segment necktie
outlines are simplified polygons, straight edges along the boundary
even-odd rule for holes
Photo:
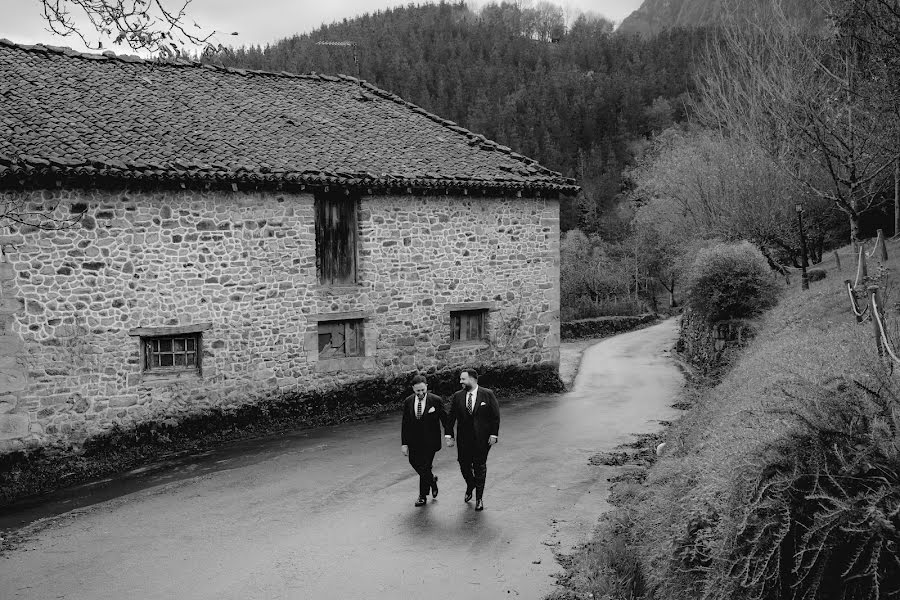
[[[473,393],[469,391],[467,398],[467,409],[470,415],[471,413],[472,415],[474,406],[473,405]]]
[[[416,418],[419,419],[421,418],[423,410],[423,404],[421,399],[417,398]]]

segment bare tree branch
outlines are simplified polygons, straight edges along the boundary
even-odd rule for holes
[[[887,172],[900,155],[896,142],[899,131],[891,80],[897,77],[884,61],[876,60],[860,39],[871,34],[874,24],[848,18],[857,3],[881,5],[892,0],[841,0],[837,9],[829,4],[824,7],[831,25],[812,30],[786,17],[779,0],[772,0],[768,10],[745,22],[733,23],[724,29],[721,43],[707,45],[696,111],[707,125],[747,139],[769,153],[774,161],[819,197],[829,198],[837,208],[849,215],[852,239],[858,239],[859,217],[881,203]]]
[[[215,47],[212,41],[219,32],[205,30],[195,22],[188,23],[187,9],[192,0],[179,0],[172,6],[171,0],[38,0],[41,4],[43,17],[52,33],[62,36],[76,36],[89,49],[103,49],[102,37],[116,44],[124,43],[134,50],[143,50],[166,57],[178,56],[186,46]],[[98,36],[95,42],[94,33]]]
[[[29,198],[27,193],[5,191],[0,193],[0,232],[5,227],[14,227],[19,230],[39,229],[48,230],[65,229],[76,225],[81,219],[83,213],[75,204],[66,212],[66,207],[59,199],[46,202],[37,202]]]

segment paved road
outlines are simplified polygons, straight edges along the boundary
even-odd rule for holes
[[[478,513],[462,501],[464,485],[455,465],[455,449],[444,448],[435,459],[441,494],[424,508],[414,508],[416,476],[399,451],[399,417],[305,432],[241,445],[175,464],[165,472],[136,474],[82,493],[79,502],[92,493],[131,492],[39,522],[24,545],[0,558],[0,599],[71,599],[362,599],[430,597],[474,598],[539,598],[553,589],[552,574],[562,570],[553,558],[553,549],[567,550],[586,538],[603,509],[612,468],[589,465],[590,455],[632,439],[630,434],[654,430],[659,419],[671,419],[676,412],[670,405],[682,379],[668,354],[677,334],[674,320],[605,340],[586,350],[572,393],[528,398],[502,404],[501,442],[490,454],[484,512]]]

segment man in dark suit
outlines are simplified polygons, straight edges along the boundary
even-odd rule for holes
[[[404,400],[401,431],[401,452],[408,457],[411,465],[419,475],[419,496],[414,505],[418,507],[425,505],[427,495],[430,489],[433,499],[438,495],[438,477],[433,475],[432,468],[435,453],[441,449],[441,427],[444,426],[446,432],[446,414],[441,397],[427,392],[427,379],[421,375],[417,375],[412,379],[414,393]]]
[[[478,386],[478,373],[473,369],[466,369],[460,373],[460,383],[463,388],[452,396],[448,419],[445,430],[448,446],[457,445],[460,468],[467,485],[464,501],[469,502],[472,498],[473,489],[476,496],[475,511],[483,510],[483,495],[486,479],[486,462],[490,447],[498,442],[500,417],[498,403],[492,390]],[[454,437],[454,427],[456,423],[456,433]]]

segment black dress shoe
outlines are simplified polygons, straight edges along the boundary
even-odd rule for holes
[[[467,488],[464,498],[464,502],[470,502],[473,496],[473,489],[471,489]]]
[[[426,503],[426,499],[423,497],[419,497],[415,503],[415,506],[418,507],[424,506]]]
[[[475,509],[477,511],[482,511],[484,508],[482,499],[478,499],[476,500]]]
[[[432,481],[431,488],[432,498],[436,498],[438,496],[438,492],[439,492],[437,483],[438,481],[438,477],[434,475],[433,479],[433,483]]]

